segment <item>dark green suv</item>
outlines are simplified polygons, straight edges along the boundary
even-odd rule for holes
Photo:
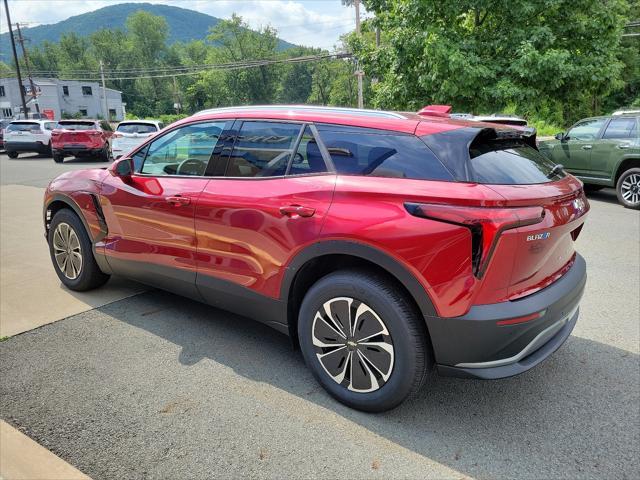
[[[562,164],[566,170],[584,182],[586,191],[592,191],[607,187],[615,187],[619,202],[626,207],[640,210],[640,114],[622,114],[605,117],[594,117],[581,120],[575,124],[565,133],[556,134],[555,140],[540,141],[539,150],[557,164]]]

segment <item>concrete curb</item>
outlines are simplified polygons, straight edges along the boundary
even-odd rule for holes
[[[4,420],[0,420],[0,479],[5,480],[90,480],[90,478],[8,424]]]

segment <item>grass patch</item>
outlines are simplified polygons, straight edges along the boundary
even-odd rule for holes
[[[2,342],[10,338],[9,336],[0,336],[0,342]]]

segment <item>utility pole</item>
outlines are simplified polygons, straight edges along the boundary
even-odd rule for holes
[[[180,115],[181,105],[181,104],[179,92],[177,84],[176,78],[177,77],[173,76],[173,80],[174,106],[175,111],[176,109],[176,114]]]
[[[106,92],[103,61],[100,59],[100,70],[102,85],[103,107],[103,114],[104,112],[103,119],[104,117],[108,123],[110,119],[108,107],[108,102]]]
[[[4,4],[6,13],[9,34],[11,41],[12,48],[16,69],[17,76],[19,87],[20,95],[24,114],[26,119],[27,113],[27,108],[23,89],[22,80],[18,58],[15,44],[15,40],[13,34],[12,27],[8,5],[7,0],[4,0]]]
[[[40,113],[39,105],[37,99],[37,94],[36,89],[31,73],[28,58],[27,51],[24,45],[24,39],[21,33],[20,24],[16,22],[16,26],[18,34],[18,42],[20,43],[23,54],[23,56],[31,89],[31,97],[35,104],[37,114]]]
[[[359,62],[358,60],[357,67],[357,71],[356,73],[358,85],[358,109],[364,109],[363,100],[363,72],[361,71]],[[360,35],[360,0],[354,0],[355,11],[356,19],[355,17],[356,25],[356,32],[359,37]]]

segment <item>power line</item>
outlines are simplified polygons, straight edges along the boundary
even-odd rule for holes
[[[303,63],[328,59],[338,59],[351,58],[353,54],[347,53],[334,53],[332,54],[324,54],[277,59],[249,60],[245,61],[220,64],[195,65],[180,67],[166,67],[150,68],[142,71],[136,72],[113,70],[105,70],[105,80],[130,80],[150,78],[165,78],[177,76],[193,75],[213,70],[224,71],[234,70],[279,64],[294,63]],[[94,76],[89,75],[90,72],[80,78],[69,78],[69,76],[74,76],[72,72],[53,71],[37,72],[38,75],[43,76],[57,77],[62,79],[84,81],[100,81],[99,72],[94,72]]]

